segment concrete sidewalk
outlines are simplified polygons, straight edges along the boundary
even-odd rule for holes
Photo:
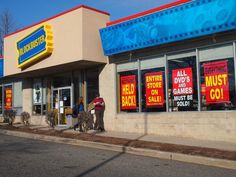
[[[104,143],[93,141],[86,141],[78,139],[73,139],[66,137],[60,137],[44,135],[5,129],[0,129],[0,133],[17,136],[36,139],[53,142],[71,144],[81,146],[111,150],[128,153],[153,157],[161,158],[165,159],[174,160],[200,164],[220,167],[232,169],[236,169],[236,161],[232,160],[213,158],[215,157],[208,157],[196,155],[186,154],[176,152],[172,151],[167,152],[165,151],[146,148],[141,148],[129,146],[120,145],[116,145],[111,143]],[[231,152],[235,158],[236,144],[231,143],[219,142],[205,141],[187,138],[172,137],[168,137],[153,135],[145,135],[134,133],[127,133],[107,131],[105,132],[97,132],[93,130],[86,132],[91,135],[97,135],[100,137],[105,137],[120,138],[130,140],[137,140],[149,142],[160,143],[166,143],[180,145],[192,146],[196,147],[200,149],[200,147],[207,148],[212,148],[220,150],[224,150],[226,153]],[[79,134],[83,135],[83,133],[69,129],[65,127],[57,127],[53,128],[45,126],[30,126],[28,127],[34,131],[40,130],[41,131],[52,131],[56,130],[61,132],[64,134]],[[23,124],[15,124],[14,127],[20,128],[24,128]],[[0,126],[4,126],[1,122]]]
[[[200,147],[213,148],[221,150],[234,151],[236,151],[236,144],[227,142],[216,141],[212,141],[200,140],[191,138],[183,137],[166,136],[154,135],[148,135],[135,133],[131,133],[117,132],[111,131],[101,132],[97,132],[93,130],[89,130],[89,131],[85,133],[91,134],[95,134],[96,133],[97,135],[106,137],[123,138],[133,140],[141,140],[150,142],[167,143],[171,144],[182,145]],[[75,130],[65,127],[55,127],[54,129],[56,130],[63,130],[64,134],[65,133],[82,134],[78,130],[74,131]],[[31,125],[30,128],[31,129],[45,130],[45,131],[49,130],[53,130],[53,129],[53,128],[46,126],[35,125]],[[24,125],[22,124],[15,124],[14,127],[24,127]],[[2,123],[0,123],[0,125],[5,125]]]
[[[119,138],[123,138],[133,140],[141,140],[151,142],[166,143],[180,145],[193,146],[200,147],[213,148],[222,150],[235,151],[236,151],[236,144],[232,143],[223,142],[217,141],[207,141],[194,139],[190,138],[169,136],[149,135],[134,133],[115,132],[113,131],[105,131],[107,132],[102,132],[98,133],[99,136],[110,137]],[[82,132],[76,131],[72,130],[74,129],[68,129],[70,130],[66,130],[63,132],[74,133],[80,133]],[[96,131],[91,130],[86,133],[93,133]]]
[[[167,143],[181,145],[192,146],[201,147],[214,148],[223,150],[236,151],[236,144],[232,143],[223,142],[217,141],[209,141],[199,140],[190,138],[182,137],[184,138],[179,137],[169,136],[148,135],[132,133],[111,132],[110,132],[106,132],[101,134],[101,136],[119,137],[120,138],[134,139],[148,141],[152,142]]]
[[[171,144],[182,145],[200,147],[213,148],[221,150],[236,151],[236,144],[227,142],[213,141],[200,140],[191,138],[183,137],[166,136],[154,135],[148,135],[135,133],[131,133],[117,132],[111,131],[101,132],[97,132],[93,130],[90,130],[86,133],[92,134],[96,133],[97,135],[106,137],[123,138],[133,140],[141,140],[150,142],[167,143]],[[54,129],[58,130],[62,130],[66,133],[71,133],[80,134],[82,133],[76,130],[75,132],[73,129],[69,129],[66,127],[55,127]],[[48,130],[53,129],[53,128],[46,126],[36,126],[38,125],[32,126],[31,124],[30,128],[33,129],[44,130]],[[22,127],[25,125],[20,124],[16,124],[13,126],[18,127]]]

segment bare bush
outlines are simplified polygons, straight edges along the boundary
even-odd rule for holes
[[[8,125],[13,125],[13,121],[14,122],[17,111],[15,110],[4,110],[3,116],[4,120],[4,122],[10,124]]]
[[[21,115],[21,120],[24,125],[28,126],[29,124],[30,114],[27,112],[22,112]]]

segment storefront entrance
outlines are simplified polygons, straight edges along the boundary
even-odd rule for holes
[[[66,120],[66,116],[72,114],[72,109],[73,107],[76,103],[78,99],[82,96],[84,101],[84,108],[86,112],[88,106],[92,101],[95,97],[96,94],[99,93],[99,89],[98,78],[99,73],[98,68],[90,68],[88,69],[81,70],[60,74],[56,75],[52,77],[51,89],[50,94],[51,92],[51,108],[54,112],[56,116],[54,120],[55,122],[58,126],[62,126],[67,124]]]
[[[52,104],[53,109],[57,112],[57,121],[58,125],[66,125],[66,116],[67,114],[71,114],[72,110],[72,88],[70,87],[62,87],[58,88],[54,88],[53,91],[53,99]]]

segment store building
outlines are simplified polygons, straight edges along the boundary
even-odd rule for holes
[[[31,113],[31,124],[45,124],[45,114],[52,109],[58,111],[58,125],[62,125],[66,124],[66,115],[70,110],[80,96],[84,97],[85,105],[92,101],[96,93],[99,92],[98,77],[100,71],[107,62],[107,58],[103,55],[99,31],[99,29],[104,27],[109,20],[109,14],[86,6],[82,5],[21,30],[5,36],[4,41],[4,56],[5,60],[4,67],[4,96],[12,99],[4,98],[4,110],[11,109],[17,110],[18,116],[23,111]]]
[[[44,124],[46,111],[54,109],[58,111],[58,125],[65,125],[65,113],[67,108],[71,108],[78,96],[84,96],[86,105],[93,100],[95,93],[99,92],[106,102],[106,108],[104,118],[106,130],[111,131],[133,132],[145,134],[156,134],[166,136],[186,137],[206,140],[232,142],[236,143],[236,76],[235,72],[236,66],[235,62],[236,54],[236,0],[194,0],[182,0],[176,2],[109,23],[109,14],[85,6],[81,6],[51,18],[5,37],[4,64],[4,79],[3,90],[12,90],[12,105],[9,109],[17,109],[19,113],[25,111],[32,113],[31,123],[36,124]],[[38,55],[38,50],[43,52]]]
[[[2,102],[3,98],[3,87],[2,86],[3,82],[4,68],[4,57],[2,56],[0,56],[0,116],[2,114],[3,110],[3,100]]]
[[[115,131],[133,132],[137,132],[145,134],[155,134],[169,136],[185,137],[206,140],[232,142],[236,143],[236,104],[235,63],[236,17],[236,0],[230,0],[226,1],[220,0],[186,0],[180,1],[142,13],[112,22],[108,23],[106,27],[100,30],[103,48],[105,55],[109,57],[109,63],[103,70],[107,72],[101,78],[100,82],[108,88],[102,92],[110,107],[106,110],[106,126]]]

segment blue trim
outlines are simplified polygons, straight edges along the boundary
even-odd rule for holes
[[[110,55],[143,48],[155,46],[162,44],[184,40],[230,30],[236,29],[236,0],[196,0],[191,2],[175,7],[131,20],[101,29],[100,32],[104,54],[109,56]]]
[[[4,75],[4,59],[2,58],[0,58],[0,77],[1,79]]]

